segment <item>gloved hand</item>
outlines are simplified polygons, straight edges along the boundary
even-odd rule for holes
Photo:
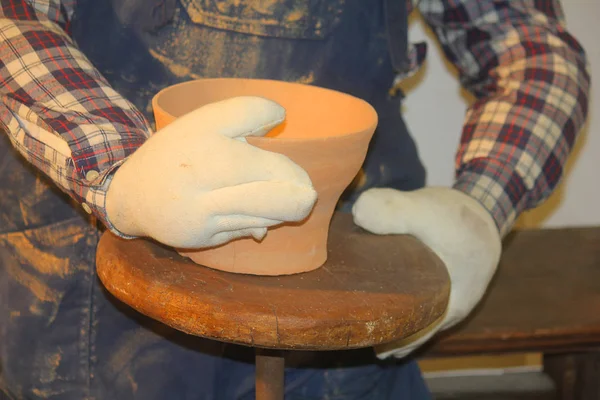
[[[237,238],[251,236],[260,241],[266,234],[267,228],[285,222],[302,220],[309,214],[316,201],[316,193],[307,173],[285,156],[265,151],[247,144],[245,136],[262,136],[285,119],[285,110],[273,101],[254,97],[238,97],[208,105],[187,114],[155,133],[118,168],[109,187],[106,206],[109,221],[124,235],[134,237],[145,236],[177,248],[199,248],[219,245]]]
[[[454,189],[438,187],[431,187],[409,192],[403,192],[392,189],[371,189],[362,194],[354,204],[353,211],[354,222],[359,226],[375,234],[409,234],[414,236],[435,252],[445,264],[448,270],[451,282],[451,291],[448,306],[445,315],[426,329],[411,337],[376,348],[379,358],[385,358],[389,356],[404,357],[427,341],[441,330],[447,329],[464,319],[473,309],[482,297],[497,267],[501,252],[501,236],[490,214],[479,202],[467,195]]]

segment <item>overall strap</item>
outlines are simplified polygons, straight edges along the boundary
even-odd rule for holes
[[[408,58],[408,15],[407,0],[384,0],[385,18],[386,22],[390,53],[392,64],[395,70],[400,74],[408,71],[410,64]]]

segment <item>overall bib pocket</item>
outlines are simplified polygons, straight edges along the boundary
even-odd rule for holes
[[[273,37],[292,39],[323,39],[330,35],[339,23],[345,0],[180,0],[191,21],[196,24],[223,30],[258,36]]]

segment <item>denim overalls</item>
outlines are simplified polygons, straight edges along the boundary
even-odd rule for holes
[[[188,336],[138,314],[106,292],[95,275],[95,249],[101,233],[91,219],[17,155],[6,137],[0,137],[0,385],[0,396],[17,399],[112,400],[254,399],[254,370],[252,349]],[[152,121],[150,99],[162,87],[186,80],[207,77],[265,78],[307,83],[347,92],[371,102],[379,114],[379,125],[357,186],[345,196],[340,208],[347,211],[359,192],[375,185],[410,190],[424,186],[425,173],[400,113],[401,97],[388,96],[396,71],[404,67],[406,48],[406,10],[399,0],[79,0],[69,33],[116,90],[133,102]],[[286,399],[423,399],[429,397],[415,362],[377,361],[370,348],[356,351],[316,353],[290,353],[286,375]]]

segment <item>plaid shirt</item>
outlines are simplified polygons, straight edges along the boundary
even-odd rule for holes
[[[456,189],[464,191],[480,201],[493,216],[502,234],[507,233],[522,210],[536,206],[550,195],[561,177],[564,164],[587,114],[590,79],[584,50],[566,30],[564,19],[558,0],[421,0],[414,3],[436,34],[448,58],[458,68],[462,84],[477,96],[477,101],[468,108],[456,161]],[[51,178],[55,183],[117,234],[107,217],[105,207],[106,194],[112,174],[152,133],[149,124],[133,105],[117,93],[77,48],[66,33],[76,0],[0,0],[1,9],[0,20],[0,122],[16,148],[30,162]],[[425,58],[426,46],[417,43],[410,49],[411,73],[417,70]]]

